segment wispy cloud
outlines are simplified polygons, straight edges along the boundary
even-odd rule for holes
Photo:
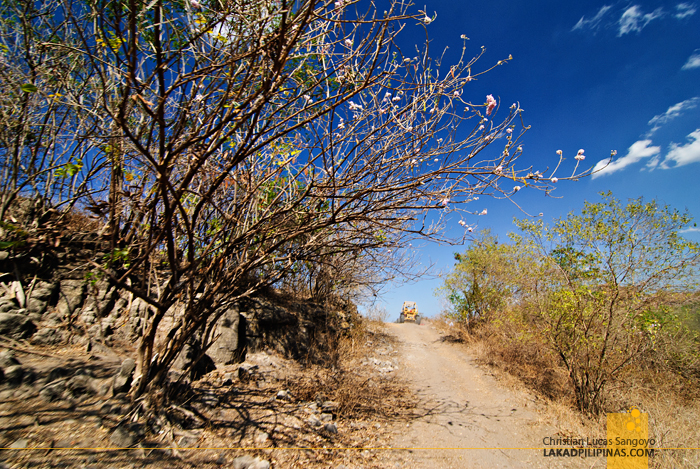
[[[594,16],[590,17],[582,16],[578,22],[572,27],[571,31],[582,30],[597,30],[601,27],[616,29],[618,37],[634,32],[640,33],[650,22],[658,19],[667,18],[673,18],[680,20],[694,15],[697,11],[695,3],[683,2],[675,5],[674,9],[668,12],[660,7],[651,12],[644,12],[640,5],[633,5],[620,9],[611,5],[603,5]]]
[[[693,97],[669,107],[665,113],[654,116],[647,124],[653,126],[651,130],[647,134],[647,136],[651,136],[655,132],[664,125],[674,119],[680,116],[684,111],[695,108],[700,104],[700,97]],[[700,62],[700,57],[698,59]]]
[[[675,143],[671,143],[670,148],[664,160],[661,164],[660,167],[664,169],[683,166],[692,163],[700,162],[700,129],[696,129],[687,136],[688,141],[689,142],[683,145]]]
[[[602,19],[606,14],[613,6],[608,5],[601,7],[597,14],[591,19],[586,19],[584,15],[572,29],[572,31],[576,30],[589,29],[597,29],[599,26]]]
[[[700,228],[696,227],[691,227],[685,228],[680,230],[679,233],[683,234],[688,233],[693,233],[700,232]]]
[[[619,21],[619,25],[618,38],[633,31],[639,32],[650,23],[650,22],[663,16],[664,13],[662,8],[658,8],[652,12],[644,14],[638,5],[633,5],[624,11]]]
[[[674,15],[676,18],[681,19],[691,16],[696,13],[696,9],[694,4],[686,3],[681,3],[676,5],[675,10],[676,8],[676,12]]]
[[[638,141],[630,146],[626,155],[615,160],[611,161],[607,164],[609,160],[602,160],[597,163],[594,168],[592,178],[596,178],[604,175],[608,175],[621,170],[628,166],[636,163],[646,158],[658,156],[662,148],[658,146],[651,146],[652,140],[648,139]]]
[[[696,49],[683,66],[682,69],[685,70],[696,68],[700,68],[700,49]]]

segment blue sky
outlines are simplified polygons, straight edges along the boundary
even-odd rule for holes
[[[535,165],[535,169],[556,165],[559,148],[570,165],[579,148],[585,149],[586,164],[591,167],[608,158],[612,150],[618,151],[614,161],[601,173],[577,182],[560,182],[552,198],[539,191],[523,189],[513,199],[533,216],[541,212],[546,223],[582,207],[584,200],[599,201],[598,192],[611,189],[617,198],[655,198],[678,209],[686,209],[698,220],[700,216],[700,2],[614,2],[506,1],[472,2],[440,0],[417,5],[436,18],[428,27],[432,57],[448,47],[447,62],[462,49],[461,34],[469,36],[468,49],[476,56],[483,45],[487,50],[479,63],[482,70],[512,54],[514,60],[482,76],[464,89],[464,99],[481,104],[490,93],[507,107],[516,100],[524,110],[525,123],[532,126],[522,140],[524,154],[517,164],[522,167]],[[409,284],[390,285],[382,295],[380,303],[394,320],[404,299],[415,301],[426,316],[438,315],[443,306],[433,292],[442,282],[436,277]],[[467,222],[478,223],[477,230],[489,228],[503,239],[514,229],[513,218],[527,216],[510,202],[482,197],[479,201],[489,214]],[[466,249],[462,246],[441,246],[423,243],[417,250],[424,264],[435,263],[435,274],[453,267],[453,253]],[[403,38],[406,47],[424,40],[421,26],[410,25]],[[446,223],[450,234],[460,234],[459,215]],[[684,234],[690,239],[700,241],[698,228]]]

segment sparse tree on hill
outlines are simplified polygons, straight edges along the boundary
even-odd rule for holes
[[[306,263],[316,266],[329,259],[397,253],[416,238],[447,240],[441,233],[447,213],[462,212],[464,231],[482,211],[476,202],[479,195],[507,196],[516,192],[499,184],[505,179],[547,191],[555,181],[583,176],[577,166],[569,176],[559,176],[560,164],[550,174],[513,166],[523,151],[518,142],[523,131],[518,104],[504,106],[497,121],[498,101],[492,97],[470,97],[469,84],[488,70],[477,71],[477,58],[468,58],[466,44],[458,61],[447,65],[430,57],[427,48],[408,54],[397,47],[397,39],[404,28],[421,25],[428,31],[433,20],[426,12],[413,13],[404,2],[392,2],[385,12],[350,1],[185,1],[99,0],[55,4],[41,11],[72,41],[25,37],[58,55],[75,54],[90,86],[77,101],[75,129],[89,129],[89,137],[75,142],[102,172],[96,176],[86,206],[102,208],[112,251],[105,264],[94,266],[115,283],[149,305],[145,330],[138,346],[137,379],[131,395],[142,395],[151,384],[160,385],[183,346],[198,330],[209,330],[228,305],[284,278]],[[177,307],[184,313],[171,323],[163,320]],[[3,18],[25,15],[17,6]],[[76,169],[88,179],[85,167]]]

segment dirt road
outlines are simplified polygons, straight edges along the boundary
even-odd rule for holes
[[[543,436],[552,436],[551,430],[540,424],[532,403],[525,395],[509,391],[499,386],[494,378],[474,364],[473,360],[457,345],[441,340],[441,335],[430,325],[419,326],[412,323],[399,324],[387,324],[388,331],[397,337],[400,343],[400,373],[420,399],[418,417],[396,432],[393,447],[426,448],[394,453],[400,467],[445,469],[449,468],[544,467],[555,467],[558,461],[543,458],[541,449],[512,449],[517,448],[541,448]]]

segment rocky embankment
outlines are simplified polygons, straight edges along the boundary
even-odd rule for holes
[[[259,449],[242,455],[240,451],[201,451],[195,459],[204,465],[259,469],[274,466],[275,456],[265,450],[283,445],[313,447],[337,444],[366,444],[364,435],[376,436],[382,429],[360,419],[338,421],[339,406],[320,385],[299,384],[307,366],[327,360],[340,337],[356,328],[359,319],[352,306],[330,308],[315,304],[288,300],[274,293],[242,300],[227,309],[219,320],[212,336],[219,337],[202,358],[201,345],[195,336],[177,359],[169,380],[168,397],[157,410],[158,402],[132,401],[127,397],[135,370],[134,350],[143,332],[150,311],[145,303],[106,281],[93,276],[87,260],[103,256],[96,236],[76,236],[47,253],[0,251],[0,446],[0,459],[24,465],[49,463],[57,457],[61,464],[111,468],[124,462],[127,455],[138,457],[136,467],[177,467],[189,448],[216,447],[251,447]],[[320,461],[314,451],[283,460]],[[113,448],[130,448],[129,452],[114,452]],[[370,366],[365,366],[367,373],[376,371]]]

